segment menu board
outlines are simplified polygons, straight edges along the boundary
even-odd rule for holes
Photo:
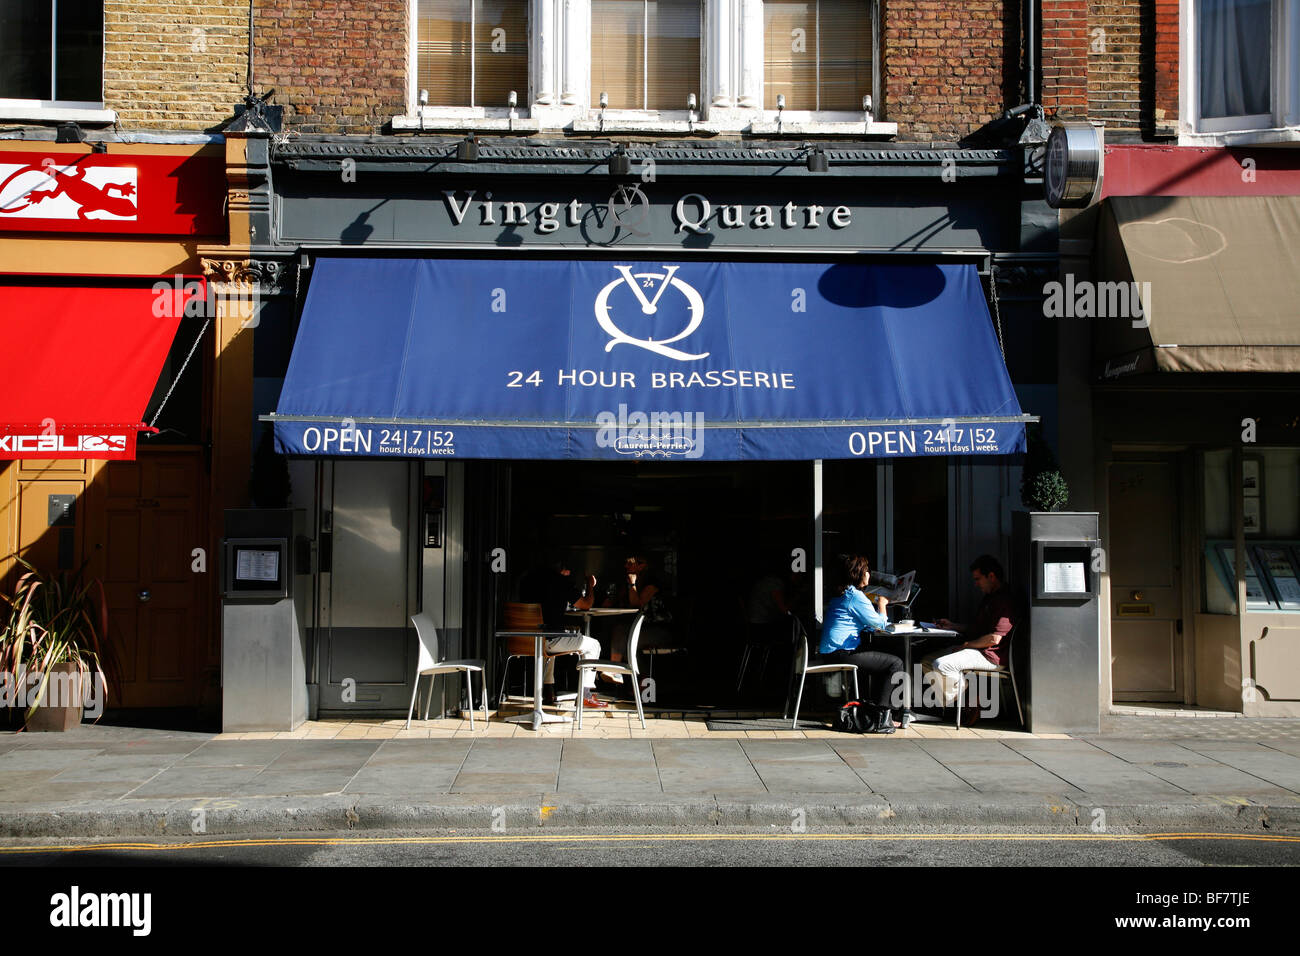
[[[266,550],[241,548],[236,551],[236,569],[235,580],[240,581],[273,582],[278,580],[280,555],[278,550]]]
[[[1256,555],[1261,566],[1271,580],[1281,608],[1300,610],[1300,579],[1291,554],[1287,548],[1279,545],[1262,545],[1255,548]]]
[[[1044,562],[1044,591],[1062,593],[1087,593],[1088,587],[1083,562]]]

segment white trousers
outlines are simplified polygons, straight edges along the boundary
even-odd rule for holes
[[[989,661],[979,649],[965,648],[949,652],[941,652],[926,657],[922,662],[923,668],[931,670],[939,675],[944,706],[952,706],[956,703],[960,689],[959,680],[961,670],[997,670],[998,666]]]
[[[575,633],[570,636],[546,639],[547,650],[551,653],[578,650],[583,660],[599,659],[601,646],[597,639],[579,633]],[[553,657],[547,656],[544,662],[544,684],[554,684],[555,661]],[[582,687],[587,691],[595,688],[595,671],[586,669],[583,673]]]

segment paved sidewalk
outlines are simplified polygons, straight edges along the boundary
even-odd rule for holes
[[[927,829],[1180,830],[1300,831],[1300,720],[1209,720],[1190,718],[1109,717],[1100,735],[1076,738],[929,729],[883,737],[857,737],[812,731],[782,739],[781,732],[709,732],[702,721],[673,718],[638,740],[619,718],[594,719],[581,735],[501,737],[500,724],[470,733],[456,721],[430,721],[401,732],[402,720],[309,725],[290,735],[215,735],[85,725],[65,734],[0,734],[0,837],[173,836],[278,832],[507,827],[704,827],[905,830]]]

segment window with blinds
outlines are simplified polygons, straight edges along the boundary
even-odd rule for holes
[[[701,3],[697,0],[591,0],[591,105],[598,106],[602,92],[608,96],[608,108],[642,110],[686,110],[689,94],[698,94],[700,73]]]
[[[861,112],[863,95],[873,93],[873,39],[874,3],[867,0],[764,0],[764,109],[776,110],[778,94],[784,94],[786,110]]]
[[[527,0],[417,0],[417,89],[427,89],[429,105],[449,107],[506,107],[509,93],[515,90],[521,102],[526,102],[528,93],[528,44]]]

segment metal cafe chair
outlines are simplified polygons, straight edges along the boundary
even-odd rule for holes
[[[795,649],[792,682],[797,678],[799,687],[795,703],[792,729],[797,729],[798,716],[807,675],[850,671],[853,677],[853,700],[859,699],[858,675],[856,666],[850,663],[832,664],[810,664],[809,644],[807,632],[798,617],[794,616]],[[789,697],[787,696],[786,710],[783,719],[789,717]]]
[[[754,626],[749,620],[747,609],[744,602],[738,599],[740,617],[738,622],[744,633],[744,645],[737,675],[735,694],[740,695],[749,666],[756,656],[761,653],[761,661],[758,668],[758,682],[761,687],[770,658],[772,647],[771,641],[756,635]]]
[[[507,602],[504,608],[504,630],[514,631],[545,630],[541,604],[532,603]],[[510,662],[517,658],[533,658],[535,651],[535,643],[531,637],[523,636],[506,637],[504,645],[505,659],[502,669],[502,678],[498,698],[499,703],[506,701],[505,692]],[[579,650],[557,652],[553,654],[548,652],[547,656],[579,655]],[[525,671],[525,689],[527,686],[527,671]],[[533,692],[540,693],[539,687]]]
[[[474,705],[471,674],[479,673],[481,682],[484,724],[488,724],[488,703],[486,689],[486,665],[483,659],[439,660],[437,631],[431,616],[423,613],[410,618],[416,630],[418,649],[417,670],[406,725],[408,730],[414,710],[421,676],[430,676],[429,691],[425,703],[423,719],[427,720],[433,694],[433,675],[465,672],[469,701],[470,730],[474,728]]]
[[[580,660],[576,665],[580,679],[586,669],[604,673],[613,673],[629,675],[631,679],[634,699],[641,728],[645,730],[645,723],[641,697],[639,674],[637,663],[637,651],[642,627],[645,621],[645,613],[636,615],[628,636],[628,650],[626,663],[609,660]],[[582,689],[581,678],[575,706],[577,718],[576,723],[577,729],[581,729],[585,695]]]
[[[1007,665],[994,670],[972,669],[963,669],[959,672],[958,687],[958,694],[956,702],[956,729],[960,729],[960,723],[962,707],[962,696],[965,691],[969,674],[986,675],[999,679],[999,688],[1003,679],[1010,679],[1017,710],[1020,726],[1024,727],[1024,720],[1014,672],[1014,660],[1012,656],[1012,639],[1016,629],[1014,625],[999,643],[999,649],[1003,655]]]

